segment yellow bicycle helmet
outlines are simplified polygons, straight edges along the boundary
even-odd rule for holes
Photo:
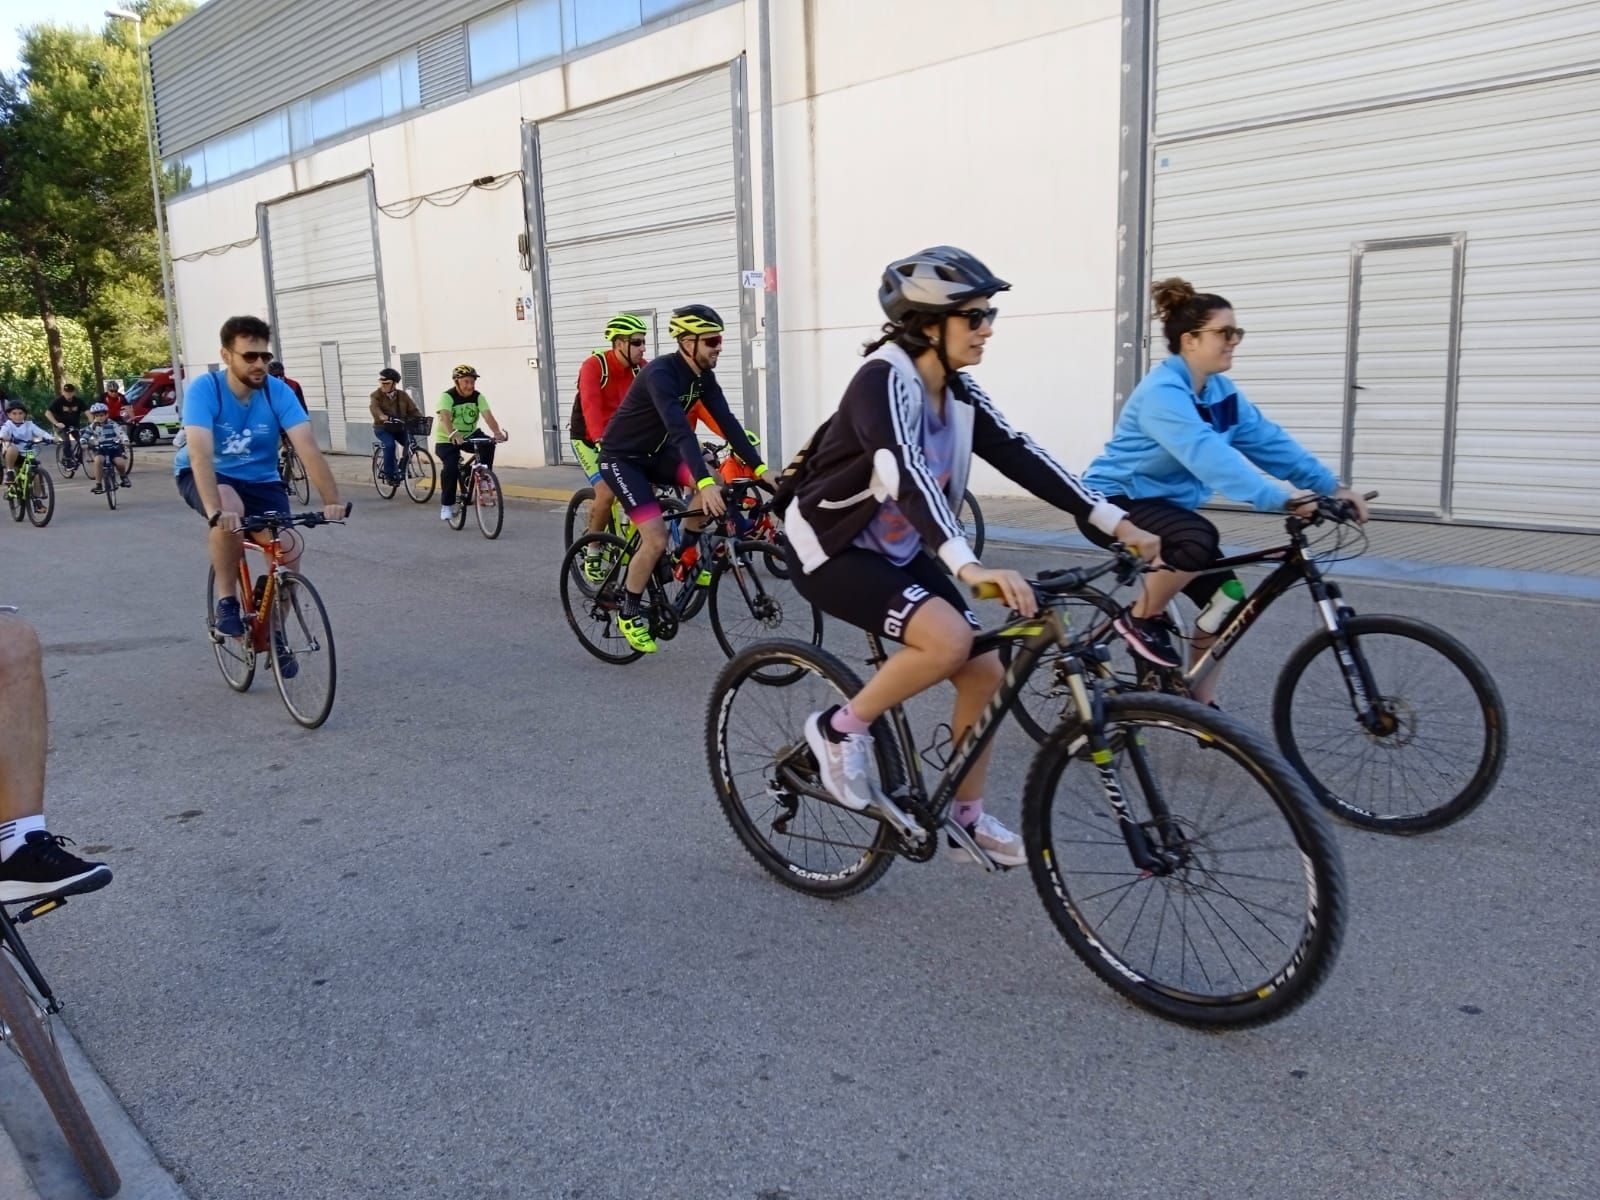
[[[717,334],[723,332],[725,327],[719,314],[708,306],[700,304],[693,304],[673,310],[669,324],[669,335],[675,339],[687,336],[695,336]]]
[[[608,342],[620,337],[634,337],[648,334],[649,328],[645,321],[637,315],[624,312],[613,316],[607,323],[604,330],[604,337]]]
[[[453,368],[452,375],[452,379],[458,379],[464,377],[479,378],[478,373],[472,365],[468,364],[458,364]]]

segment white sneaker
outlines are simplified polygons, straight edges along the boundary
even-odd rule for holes
[[[820,725],[825,714],[818,712],[810,715],[804,724],[806,740],[818,763],[823,786],[840,804],[857,811],[865,810],[871,804],[871,793],[867,770],[873,747],[873,738],[868,734],[847,734],[839,741],[834,741]]]
[[[449,521],[452,516],[452,506],[448,505],[441,505],[440,512],[440,519],[443,521]]]
[[[979,846],[997,865],[1008,867],[1018,867],[1026,864],[1026,853],[1022,837],[1006,828],[997,818],[985,812],[974,825],[968,828],[968,832]],[[964,848],[951,841],[950,848],[952,855],[967,863],[978,861]]]

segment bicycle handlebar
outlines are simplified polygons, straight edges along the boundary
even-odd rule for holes
[[[238,532],[243,533],[264,530],[274,530],[299,525],[308,527],[332,523],[343,523],[342,520],[335,522],[320,512],[307,511],[299,513],[290,513],[268,512],[241,520]],[[350,501],[344,507],[345,518],[348,518],[353,506]]]
[[[1119,584],[1128,585],[1141,573],[1152,568],[1138,556],[1118,542],[1111,547],[1115,556],[1094,566],[1045,570],[1036,578],[1027,581],[1037,594],[1044,596],[1065,596],[1082,592],[1095,581],[1112,572],[1116,572]],[[1001,599],[1002,593],[998,586],[990,581],[972,586],[971,593],[975,599]]]

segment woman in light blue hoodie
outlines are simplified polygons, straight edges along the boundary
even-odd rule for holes
[[[1215,491],[1262,511],[1312,514],[1316,495],[1332,495],[1353,503],[1362,522],[1368,518],[1365,502],[1356,490],[1339,487],[1336,475],[1283,429],[1260,413],[1225,375],[1245,331],[1235,325],[1233,307],[1220,295],[1199,292],[1179,277],[1153,284],[1153,295],[1171,356],[1151,370],[1127,400],[1107,447],[1082,476],[1084,484],[1103,493],[1108,502],[1126,510],[1129,520],[1161,538],[1163,564],[1174,569],[1146,574],[1143,591],[1117,627],[1137,654],[1166,667],[1180,665],[1164,610],[1180,590],[1200,606],[1229,604],[1223,585],[1237,581],[1232,572],[1207,571],[1220,556],[1218,530],[1195,510]],[[1108,544],[1104,533],[1080,521],[1080,530],[1099,545]],[[1190,653],[1200,656],[1213,638],[1197,631]],[[1215,672],[1195,697],[1212,703]],[[1297,494],[1279,480],[1286,480],[1310,495]]]

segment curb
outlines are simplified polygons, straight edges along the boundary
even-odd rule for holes
[[[0,1054],[0,1195],[11,1200],[79,1200],[92,1195],[58,1126],[21,1062],[14,1054]],[[55,1038],[68,1072],[123,1181],[118,1196],[134,1200],[188,1200],[186,1192],[167,1170],[63,1023],[58,1019],[52,1024]]]

